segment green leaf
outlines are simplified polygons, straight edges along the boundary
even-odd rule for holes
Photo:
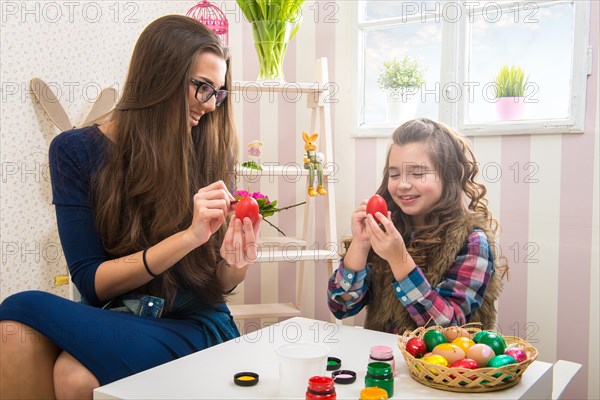
[[[260,164],[259,164],[254,161],[246,161],[241,164],[241,166],[245,168],[254,170],[258,170],[262,171],[263,169]]]

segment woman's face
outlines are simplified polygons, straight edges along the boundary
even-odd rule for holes
[[[199,55],[192,66],[191,73],[191,80],[189,85],[188,98],[189,107],[188,124],[190,128],[198,125],[199,121],[204,114],[214,111],[217,106],[217,97],[224,95],[215,93],[214,90],[219,90],[224,86],[227,68],[226,61],[216,54],[209,52],[204,52]],[[209,96],[211,97],[205,102],[201,102]],[[198,93],[196,99],[196,91]]]
[[[439,173],[431,161],[426,143],[415,142],[402,145],[392,144],[389,156],[388,190],[393,200],[402,210],[406,214],[410,216],[413,224],[417,226],[424,224],[425,217],[440,200],[443,187]]]

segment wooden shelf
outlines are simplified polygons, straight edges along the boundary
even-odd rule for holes
[[[228,306],[234,318],[240,319],[261,318],[295,317],[301,315],[301,310],[292,303],[265,303],[263,304],[251,304],[229,305]]]
[[[299,247],[307,247],[307,242],[298,238],[294,237],[282,236],[274,236],[272,237],[260,237],[258,241],[259,246],[264,247],[282,247],[286,245],[293,244]]]
[[[284,92],[291,94],[289,95],[303,93],[319,93],[328,90],[327,85],[319,82],[307,83],[271,81],[234,81],[231,90],[233,92],[259,92],[264,93],[275,92],[279,93]]]
[[[303,93],[306,100],[306,108],[310,113],[310,126],[306,126],[306,132],[319,133],[317,151],[325,156],[321,166],[325,177],[323,184],[327,193],[319,204],[306,190],[307,182],[303,183],[305,200],[302,210],[304,216],[302,225],[295,234],[301,237],[261,237],[258,241],[259,248],[256,260],[248,260],[254,263],[273,263],[282,262],[295,263],[297,274],[295,285],[295,302],[289,303],[229,305],[234,317],[239,320],[253,318],[281,318],[302,316],[302,297],[306,295],[304,288],[304,272],[306,267],[316,267],[318,263],[325,262],[328,275],[333,274],[333,263],[338,261],[340,257],[338,253],[335,214],[335,189],[332,177],[339,171],[334,161],[333,141],[331,126],[330,104],[327,100],[329,85],[327,60],[319,57],[315,66],[315,82],[302,83],[270,81],[253,82],[249,81],[234,81],[231,90],[239,100],[255,102],[261,96],[291,98],[298,100]],[[251,176],[257,180],[264,178],[283,177],[289,183],[295,183],[308,177],[310,171],[304,168],[304,161],[300,159],[295,162],[283,163],[265,163],[260,171],[236,166],[237,178]],[[315,239],[318,228],[323,229],[325,234],[324,243],[317,243]],[[324,207],[324,216],[317,222],[316,205]],[[289,189],[295,191],[295,187],[291,184]],[[329,246],[333,250],[326,250]]]
[[[327,250],[303,250],[295,246],[285,248],[285,245],[283,250],[275,250],[271,247],[264,247],[257,253],[257,259],[253,262],[257,263],[278,262],[291,262],[308,261],[317,262],[334,260],[338,260],[340,256],[337,251]]]
[[[297,163],[291,163],[287,165],[268,166],[262,165],[263,170],[258,170],[250,169],[239,166],[236,169],[236,173],[240,176],[267,177],[271,176],[283,176],[287,177],[308,176],[309,170],[306,169],[301,165]],[[330,176],[335,172],[333,167],[327,167],[323,169],[323,176]]]

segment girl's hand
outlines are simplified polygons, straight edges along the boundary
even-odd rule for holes
[[[256,243],[260,233],[260,225],[263,217],[260,214],[258,220],[253,224],[249,217],[245,217],[243,222],[238,218],[232,216],[220,250],[220,254],[230,267],[242,268],[256,261],[258,246]]]
[[[366,211],[366,207],[368,200],[365,199],[361,202],[359,207],[354,210],[351,217],[351,223],[352,243],[356,243],[358,245],[363,248],[370,248],[369,236],[366,230],[366,219],[367,215]]]
[[[367,233],[374,251],[382,258],[386,260],[390,264],[396,264],[401,260],[406,260],[408,255],[403,238],[398,231],[391,220],[391,212],[388,210],[387,217],[377,211],[376,216],[386,230],[382,230],[371,214],[367,215],[365,223]]]
[[[212,235],[219,229],[223,222],[225,222],[231,206],[231,202],[234,198],[228,190],[223,181],[217,181],[199,190],[194,196],[194,210],[192,224],[188,229],[197,245],[199,246],[207,242]]]

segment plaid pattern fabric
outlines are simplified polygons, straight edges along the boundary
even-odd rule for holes
[[[391,283],[399,301],[407,310],[417,325],[461,325],[467,323],[469,315],[481,306],[486,288],[494,271],[494,260],[489,243],[483,231],[476,229],[470,235],[466,244],[458,253],[454,262],[445,275],[441,283],[434,287],[430,285],[421,269],[417,265],[403,280]],[[365,296],[368,291],[368,266],[359,272],[349,271],[344,268],[342,258],[338,270],[331,276],[328,286],[328,306],[336,318],[340,319],[355,315],[365,306]],[[352,295],[352,300],[344,301],[340,296],[345,293]]]

